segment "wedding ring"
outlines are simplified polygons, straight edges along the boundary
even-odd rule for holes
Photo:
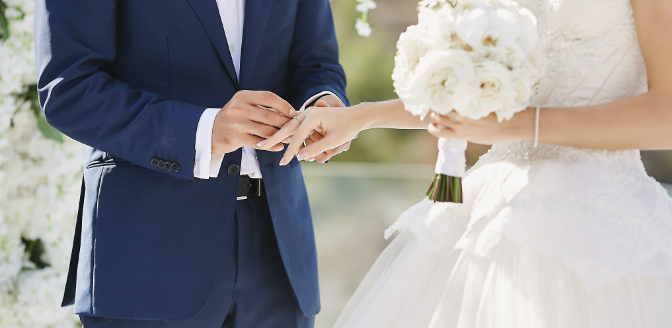
[[[295,119],[299,122],[300,126],[302,123],[301,119],[300,121],[299,119],[296,115],[295,117],[292,118]]]

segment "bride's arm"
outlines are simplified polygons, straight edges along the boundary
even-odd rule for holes
[[[362,103],[352,107],[349,109],[353,110],[352,119],[360,122],[358,127],[362,130],[376,128],[409,129],[426,129],[429,123],[429,119],[422,120],[418,117],[405,110],[403,103],[399,99],[380,102],[368,103]]]
[[[262,149],[268,149],[292,135],[292,139],[280,164],[285,165],[297,154],[303,141],[307,139],[314,130],[319,131],[325,137],[303,148],[298,155],[300,160],[311,158],[325,151],[339,146],[355,138],[360,131],[374,128],[419,129],[427,128],[429,119],[422,120],[406,111],[403,104],[400,100],[389,100],[389,101],[370,103],[362,103],[348,108],[314,107],[298,115],[296,120],[291,120],[273,136],[257,145]]]
[[[631,0],[634,12],[638,38],[647,69],[649,91],[645,94],[605,104],[585,107],[557,108],[541,108],[539,142],[587,148],[610,149],[672,149],[672,39],[672,1],[646,0]],[[489,143],[517,140],[533,141],[534,135],[534,119],[536,108],[529,108],[515,116],[511,121],[498,125],[494,116],[478,121],[470,121],[451,114],[446,117],[433,116],[429,131],[438,136],[466,139],[476,142]]]

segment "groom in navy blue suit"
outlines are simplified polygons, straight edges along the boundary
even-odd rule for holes
[[[296,159],[280,165],[282,152],[255,151],[256,145],[290,120],[297,111],[317,101],[334,107],[346,104],[344,72],[338,62],[337,44],[328,0],[37,0],[35,4],[35,32],[39,97],[46,120],[63,133],[87,145],[84,160],[84,181],[69,275],[62,305],[72,305],[86,328],[109,327],[311,327],[320,308],[315,244],[311,214],[300,168]],[[320,162],[343,149],[323,153]]]

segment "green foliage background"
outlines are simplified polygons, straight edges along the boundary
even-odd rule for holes
[[[6,6],[4,2],[0,0],[0,41],[8,38],[9,34],[8,31],[8,23],[4,13],[5,13]]]

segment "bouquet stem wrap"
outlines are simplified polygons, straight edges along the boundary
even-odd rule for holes
[[[465,153],[467,146],[467,141],[454,139],[439,138],[438,143],[439,152],[435,170],[436,176],[428,188],[427,195],[430,200],[437,202],[446,202],[463,203],[462,190],[462,178],[466,171],[466,160]]]

